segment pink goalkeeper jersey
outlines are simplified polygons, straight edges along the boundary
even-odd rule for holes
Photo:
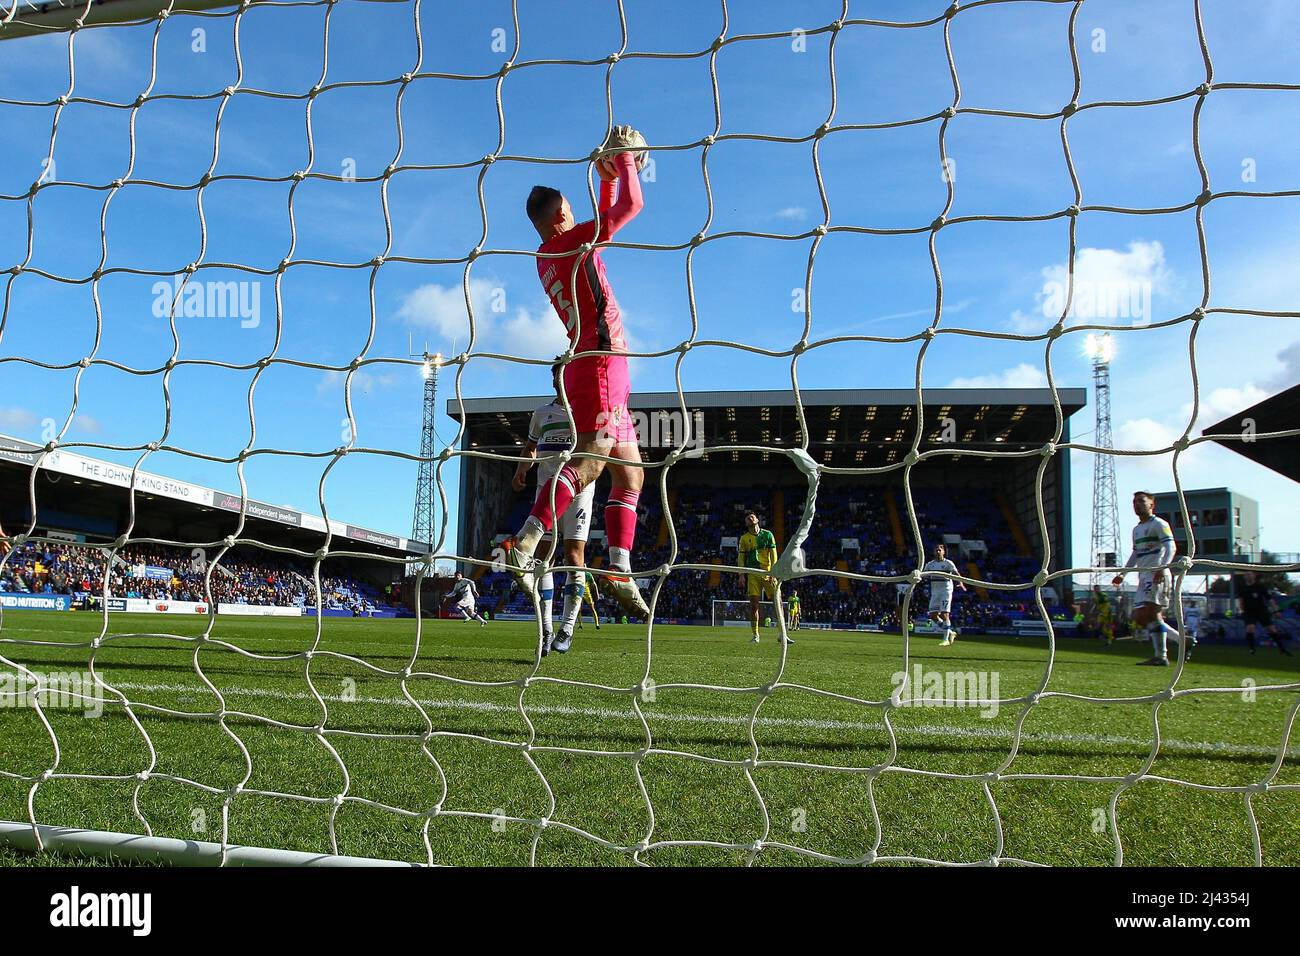
[[[537,252],[543,254],[562,254],[556,258],[538,257],[537,266],[542,285],[564,325],[575,351],[626,351],[627,347],[619,308],[598,250],[593,250],[579,261],[574,283],[574,263],[580,246],[589,242],[608,240],[641,210],[643,203],[638,176],[631,152],[615,156],[619,177],[616,182],[602,183],[600,202],[601,228],[597,239],[595,219],[584,222],[541,244]]]

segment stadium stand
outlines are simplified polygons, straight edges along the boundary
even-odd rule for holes
[[[310,566],[248,548],[231,550],[213,569],[207,593],[204,587],[204,565],[182,549],[138,544],[123,548],[110,558],[106,550],[82,544],[29,543],[16,549],[0,577],[0,591],[19,594],[70,594],[74,607],[89,607],[103,594],[106,575],[108,597],[169,601],[207,602],[297,608],[314,607],[316,601]],[[391,617],[397,613],[377,587],[347,575],[322,576],[323,609],[364,616]]]
[[[833,568],[881,576],[903,575],[919,564],[907,534],[899,554],[877,491],[843,489],[822,491],[817,502],[818,518],[804,547],[810,567]],[[677,496],[678,563],[736,563],[735,546],[723,543],[737,535],[746,509],[756,509],[766,525],[796,529],[804,510],[804,490],[792,486],[737,488],[684,485],[672,490]],[[1016,536],[995,496],[975,490],[960,494],[919,488],[912,493],[921,533],[928,546],[947,538],[980,544],[964,556],[963,571],[982,580],[1005,582],[1031,580],[1038,568],[1034,559],[1018,553]],[[850,626],[866,624],[886,629],[898,628],[900,592],[895,584],[875,584],[822,575],[798,581],[805,623]],[[683,570],[671,573],[659,602],[660,619],[708,620],[713,598],[743,599],[743,580],[736,574],[723,574],[715,587],[708,572]],[[1014,621],[1039,617],[1032,591],[993,591],[973,588],[955,594],[953,615],[956,626],[974,629],[1011,626]],[[652,568],[667,560],[670,548],[652,532],[660,527],[662,512],[657,496],[645,496],[640,541],[655,543],[636,549],[634,568]],[[481,584],[489,606],[497,613],[528,616],[532,610],[506,573],[490,573]],[[497,529],[503,537],[527,506],[524,497]],[[912,601],[912,617],[924,616],[925,584]],[[773,501],[785,502],[785,514],[779,521],[768,512]],[[1065,617],[1069,608],[1053,602],[1047,610],[1055,617]],[[597,557],[602,549],[597,543],[588,550]]]
[[[692,432],[644,428],[676,414],[676,393],[633,393],[629,405],[639,422],[643,458],[648,462],[633,569],[656,569],[672,557],[677,566],[659,597],[657,621],[709,622],[714,599],[743,599],[744,580],[738,575],[679,566],[736,564],[734,545],[745,509],[755,509],[782,548],[798,527],[809,489],[786,457],[763,449],[803,446],[812,459],[832,470],[822,476],[811,535],[804,545],[809,567],[880,576],[902,576],[919,567],[903,481],[895,467],[907,450],[904,440],[916,432],[917,396],[913,390],[865,389],[803,390],[797,410],[788,391],[701,392],[684,395]],[[1051,394],[1041,389],[927,389],[920,451],[933,455],[912,470],[908,484],[924,549],[942,540],[963,573],[988,584],[956,592],[953,620],[961,627],[1009,628],[1040,619],[1032,591],[1011,592],[993,585],[1033,580],[1046,543],[1055,564],[1070,553],[1069,468],[1055,459],[1039,478],[1037,454],[1012,458],[978,455],[979,449],[1032,453],[1054,434],[1058,424]],[[510,463],[469,456],[462,461],[458,522],[462,551],[486,556],[523,522],[535,491],[512,492]],[[820,574],[797,582],[806,625],[898,627],[899,586]],[[463,448],[516,455],[533,410],[550,396],[449,401],[447,414],[464,422]],[[487,574],[480,585],[495,613],[531,617],[532,610],[504,574]],[[667,471],[667,488],[678,549],[673,558],[663,512],[658,463],[675,443],[689,440],[691,452]],[[1069,440],[1069,416],[1083,407],[1084,392],[1068,388],[1060,393],[1064,427],[1059,439]],[[959,468],[941,455],[945,427],[956,427],[964,451]],[[604,556],[599,506],[588,560],[595,566]],[[924,617],[928,585],[921,585],[911,604],[913,619]],[[1075,614],[1044,592],[1052,618],[1064,621]],[[1040,527],[1034,504],[1040,493],[1046,522]]]
[[[321,565],[322,613],[332,616],[361,615],[385,618],[408,612],[399,602],[404,559],[424,547],[399,536],[375,531],[278,505],[247,499],[241,525],[239,496],[142,470],[135,472],[135,510],[128,508],[133,473],[129,467],[64,449],[44,456],[38,445],[0,434],[0,525],[16,534],[30,529],[43,540],[20,545],[0,573],[0,593],[9,604],[25,595],[64,595],[59,609],[93,607],[107,593],[110,610],[124,610],[121,601],[189,603],[257,607],[310,611],[316,604],[311,555],[330,538],[331,554]],[[131,540],[112,550],[129,526],[132,537],[192,542],[181,548]],[[214,561],[207,592],[203,586],[207,561]],[[219,543],[238,533],[237,545],[223,550]],[[30,500],[32,483],[37,496],[34,515]],[[135,610],[159,610],[146,605]]]

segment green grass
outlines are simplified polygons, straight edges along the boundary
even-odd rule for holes
[[[425,622],[407,690],[421,705],[405,704],[402,680],[328,653],[302,658],[316,637],[314,620],[221,618],[214,636],[254,655],[149,634],[200,635],[206,618],[113,615],[109,640],[93,653],[97,672],[128,696],[138,728],[120,705],[88,720],[78,708],[45,709],[59,744],[57,773],[36,788],[35,817],[43,823],[139,833],[133,798],[157,835],[220,841],[224,794],[248,779],[229,807],[230,842],[329,853],[332,815],[339,853],[425,861],[425,820],[434,863],[472,864],[590,864],[632,864],[627,848],[648,842],[638,860],[657,865],[746,863],[745,847],[763,841],[756,865],[818,862],[788,847],[842,859],[984,861],[998,854],[1010,860],[1093,865],[1112,863],[1115,837],[1094,825],[1116,792],[1119,835],[1127,864],[1250,864],[1254,853],[1248,804],[1243,794],[1188,787],[1246,786],[1268,778],[1300,685],[1300,668],[1270,649],[1252,658],[1241,648],[1204,647],[1178,680],[1177,688],[1291,685],[1287,690],[1186,695],[1163,704],[1158,713],[1162,746],[1141,782],[1121,788],[1124,775],[1142,773],[1153,747],[1152,703],[1101,703],[1048,696],[1031,707],[1013,760],[1013,738],[1024,708],[897,708],[886,713],[856,700],[885,700],[904,661],[902,636],[801,631],[783,662],[771,629],[757,646],[736,628],[657,627],[650,647],[644,626],[585,627],[570,653],[535,662],[532,624]],[[929,671],[995,674],[1002,699],[1037,691],[1049,661],[1045,639],[968,637],[947,649],[920,635],[911,639],[909,664]],[[1175,671],[1134,666],[1146,648],[1062,639],[1057,646],[1048,691],[1109,698],[1143,697],[1168,687]],[[0,655],[42,673],[85,670],[102,621],[97,615],[10,611],[0,627]],[[25,820],[29,779],[55,766],[55,749],[33,708],[0,707],[0,819]],[[416,622],[326,619],[317,649],[394,672],[412,663]],[[1273,782],[1298,787],[1251,795],[1265,864],[1300,865],[1300,779],[1295,741]],[[643,679],[648,657],[655,699],[642,701],[649,739],[627,691]],[[53,860],[0,850],[0,867]],[[224,697],[227,717],[196,671],[195,661]],[[710,689],[758,687],[784,683],[767,696]],[[750,718],[761,701],[753,731],[760,762],[751,768]],[[142,784],[133,777],[153,760],[153,777]],[[309,728],[324,724],[327,746]],[[6,641],[54,641],[46,648]],[[310,689],[326,697],[327,716]]]

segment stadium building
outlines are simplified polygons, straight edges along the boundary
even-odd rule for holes
[[[918,566],[907,493],[926,552],[942,540],[964,574],[994,583],[1028,582],[1039,569],[1044,545],[1050,548],[1052,571],[1068,566],[1071,550],[1069,455],[1050,455],[1041,476],[1042,526],[1036,502],[1043,448],[1057,428],[1056,407],[1049,389],[925,389],[920,421],[914,391],[906,389],[802,390],[800,409],[789,391],[687,392],[683,410],[675,393],[634,393],[630,402],[648,469],[633,569],[654,568],[669,559],[672,530],[678,537],[677,563],[736,564],[735,548],[745,510],[754,509],[782,547],[799,524],[808,490],[807,479],[781,450],[802,446],[806,429],[808,454],[823,467],[811,534],[805,545],[809,568],[876,575],[901,575]],[[530,417],[550,396],[449,400],[446,413],[462,423],[459,535],[461,553],[485,555],[519,527],[535,495],[535,468],[523,494],[510,488],[515,464],[490,455],[518,456],[527,441]],[[874,584],[823,574],[799,582],[806,622],[841,626],[896,625],[897,591],[894,584]],[[709,620],[713,601],[744,597],[739,575],[681,570],[671,575],[658,610],[658,620]],[[1030,591],[1013,592],[979,587],[958,598],[990,627],[1009,626],[1007,608],[1030,627],[1037,616]],[[497,613],[524,615],[528,610],[504,574],[487,574],[483,582]],[[1084,389],[1059,389],[1063,442],[1070,439],[1070,417],[1086,405]],[[905,489],[904,462],[919,431],[921,452],[933,453],[912,466]],[[686,453],[664,474],[664,457],[677,446]],[[589,549],[590,563],[598,567],[605,549],[598,543]]]
[[[327,524],[320,516],[248,498],[243,529],[239,530],[241,496],[143,471],[136,472],[132,508],[132,468],[62,448],[41,458],[41,446],[0,435],[0,524],[13,536],[32,526],[31,483],[35,469],[35,535],[52,542],[27,544],[8,559],[0,578],[0,604],[13,608],[39,607],[56,610],[95,605],[102,592],[107,556],[89,546],[112,544],[130,528],[130,538],[111,560],[109,610],[158,613],[208,613],[202,570],[221,548],[211,545],[238,532],[241,544],[222,555],[212,571],[210,592],[219,613],[291,615],[315,612],[312,558],[258,548],[257,544],[309,554],[326,545]],[[407,558],[417,551],[406,538],[330,519],[330,556],[321,563],[323,613],[329,616],[397,617],[403,598],[401,582]]]
[[[1188,552],[1189,539],[1195,542],[1195,550],[1198,556],[1246,562],[1257,560],[1259,549],[1260,510],[1258,501],[1232,489],[1222,487],[1216,488],[1184,490],[1183,497],[1187,507],[1185,513],[1176,490],[1155,493],[1157,514],[1169,521],[1180,556]]]
[[[1224,447],[1295,481],[1300,481],[1300,435],[1295,434],[1296,421],[1300,421],[1300,383],[1265,399],[1203,430],[1202,434]],[[1265,440],[1257,440],[1260,435],[1273,435]]]

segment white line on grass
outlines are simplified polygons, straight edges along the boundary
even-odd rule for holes
[[[1128,736],[1025,731],[1020,737],[1023,742],[1129,746],[1149,751],[1151,740]],[[1278,748],[1225,742],[1191,741],[1162,738],[1161,749],[1176,752],[1275,757]],[[1011,741],[1015,734],[1007,728],[934,725],[919,727],[901,727],[895,724],[895,731],[904,739],[909,735]],[[884,731],[883,723],[803,718],[760,717],[756,721],[757,726],[850,731]],[[526,708],[530,715],[558,715],[614,720],[635,720],[634,712],[605,708],[590,708],[567,705],[529,704]],[[748,716],[653,712],[643,704],[643,709],[650,720],[674,723],[734,726],[749,726]],[[435,709],[518,714],[517,706],[480,701],[417,699],[422,706]],[[310,701],[315,699],[310,693],[279,691],[267,688],[222,687],[224,695]],[[120,690],[168,693],[196,693],[207,689],[184,685],[114,682],[109,680],[110,685]],[[347,702],[339,695],[321,694],[323,699],[332,703],[354,703],[406,707],[410,706],[406,698],[359,697]],[[1288,753],[1300,754],[1300,743],[1289,748]]]

